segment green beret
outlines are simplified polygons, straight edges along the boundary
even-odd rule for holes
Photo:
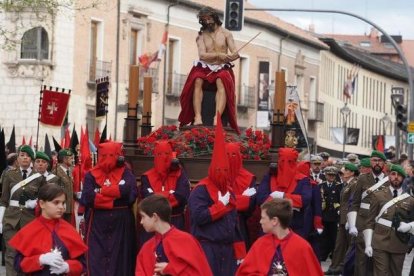
[[[357,166],[355,164],[351,163],[346,163],[344,166],[344,168],[348,170],[353,172],[357,172],[358,170]]]
[[[39,151],[37,151],[36,154],[35,159],[42,159],[48,162],[50,162],[50,158],[49,157],[46,153]]]
[[[34,159],[34,152],[32,148],[28,145],[23,145],[19,148],[19,152],[24,152],[28,154],[33,161]]]
[[[58,155],[59,157],[72,156],[73,154],[71,150],[69,149],[61,149],[58,153]]]
[[[376,150],[373,150],[371,154],[371,159],[372,157],[376,157],[380,158],[385,161],[386,159],[386,155],[385,157],[384,153],[381,152]]]
[[[361,159],[360,163],[360,167],[371,167],[370,158],[368,157]]]
[[[404,177],[408,176],[407,175],[404,169],[399,165],[394,165],[394,163],[391,167],[390,171],[393,171],[398,173]]]

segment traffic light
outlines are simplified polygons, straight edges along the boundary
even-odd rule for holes
[[[407,130],[407,107],[401,104],[397,104],[395,108],[396,108],[396,115],[397,127],[402,130],[405,131]]]
[[[225,28],[231,31],[239,31],[242,29],[243,21],[243,4],[244,0],[226,0],[225,19]]]

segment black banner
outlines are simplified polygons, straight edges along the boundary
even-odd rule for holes
[[[107,77],[106,78],[100,79],[95,82],[97,82],[96,91],[96,117],[101,117],[106,115],[108,106],[108,101],[109,81]]]

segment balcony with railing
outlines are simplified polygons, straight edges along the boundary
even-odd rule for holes
[[[159,93],[159,68],[157,67],[153,68],[149,68],[145,71],[141,71],[139,77],[139,84],[140,88],[139,99],[141,100],[143,99],[144,81],[144,77],[152,77],[152,93]]]
[[[89,87],[94,87],[97,79],[98,79],[111,76],[112,62],[105,61],[99,60],[94,60],[96,61],[91,61],[88,67],[89,75],[87,83]]]
[[[249,107],[250,108],[255,108],[256,103],[257,101],[256,97],[255,88],[254,86],[250,86],[242,85],[238,87],[239,95],[237,102],[237,106],[239,114],[240,113],[246,113]]]
[[[308,112],[308,116],[307,116],[309,121],[323,122],[324,120],[324,103],[313,101],[309,101],[309,106],[308,104],[309,109]]]

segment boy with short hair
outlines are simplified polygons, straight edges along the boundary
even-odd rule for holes
[[[179,230],[170,224],[171,216],[171,207],[168,201],[164,196],[158,195],[151,195],[140,202],[138,209],[141,216],[141,223],[147,232],[155,232],[155,236],[146,242],[138,254],[135,275],[138,276],[146,275],[150,276],[157,275],[178,275],[182,276],[189,275],[211,276],[212,273],[203,251],[199,243],[194,237],[187,233]]]
[[[323,275],[320,265],[311,247],[308,242],[288,228],[293,215],[292,207],[289,200],[276,198],[261,205],[261,218],[260,222],[263,230],[266,234],[255,242],[242,263],[237,272],[236,276],[249,275],[287,275],[291,276],[312,275],[314,276]]]

